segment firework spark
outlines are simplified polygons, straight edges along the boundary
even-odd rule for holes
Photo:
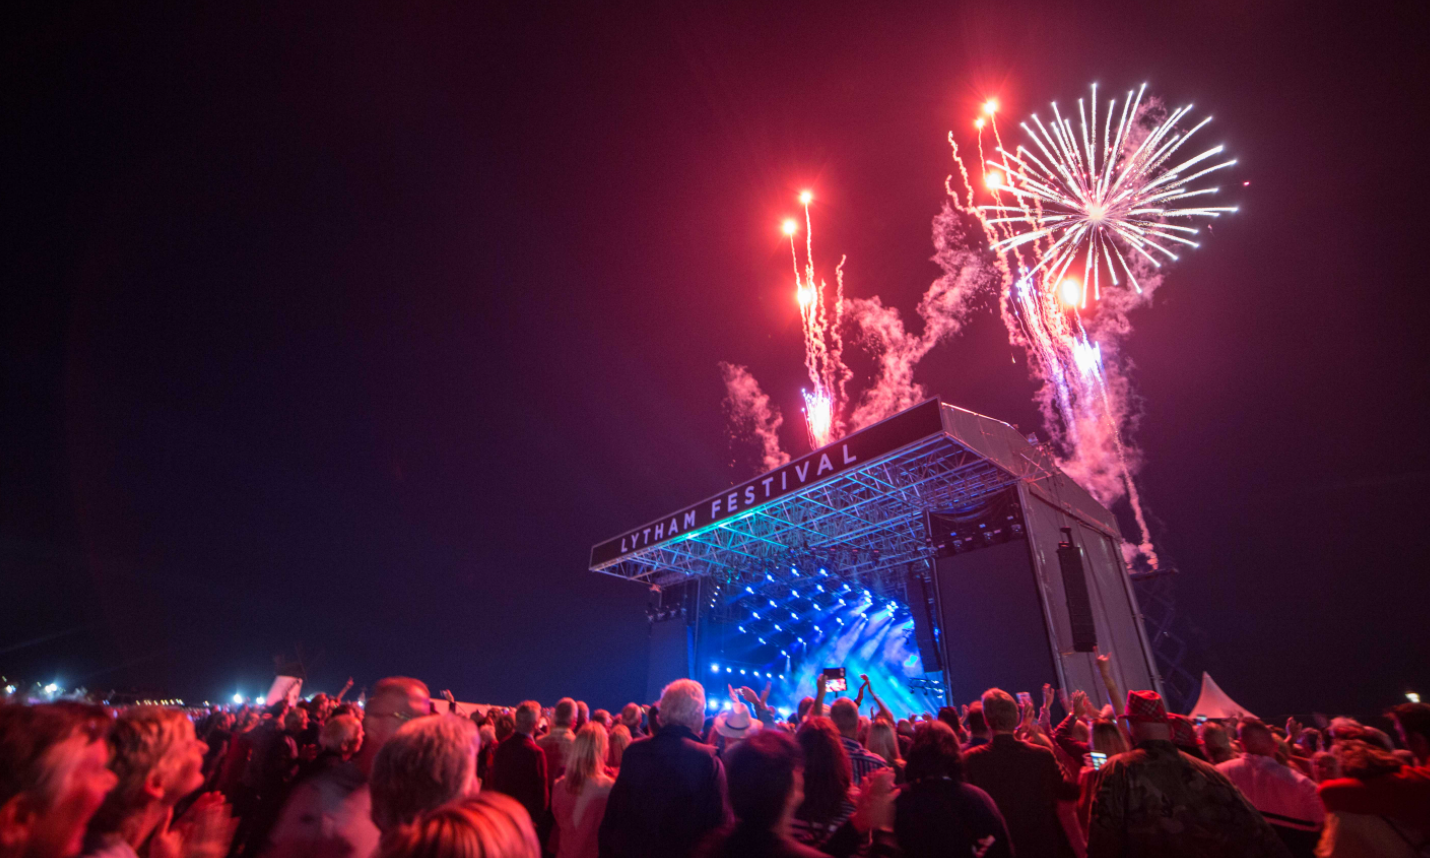
[[[1184,132],[1177,127],[1191,113],[1191,105],[1173,110],[1151,128],[1144,124],[1145,83],[1134,93],[1129,90],[1119,112],[1116,98],[1106,103],[1100,132],[1097,86],[1093,85],[1090,101],[1078,100],[1078,127],[1053,104],[1053,118],[1047,125],[1035,114],[1021,125],[1037,151],[1021,145],[1011,152],[999,145],[995,157],[986,159],[988,187],[996,203],[979,207],[996,234],[992,249],[1007,253],[1032,244],[1034,259],[1020,275],[1047,284],[1060,285],[1079,256],[1084,261],[1079,306],[1087,308],[1089,298],[1100,300],[1103,274],[1116,286],[1125,278],[1139,294],[1143,290],[1127,257],[1136,253],[1156,270],[1166,261],[1177,259],[1177,247],[1195,247],[1198,229],[1169,219],[1214,218],[1237,208],[1201,204],[1219,189],[1194,186],[1197,181],[1237,163],[1233,159],[1206,165],[1225,151],[1220,144],[1179,162],[1184,145],[1212,120],[1209,116]],[[1012,196],[1012,204],[1004,204],[1003,195]]]
[[[795,297],[800,310],[806,357],[805,362],[813,390],[803,391],[807,428],[812,448],[823,446],[843,434],[847,384],[852,374],[844,363],[842,330],[844,309],[842,258],[835,272],[836,283],[832,302],[826,295],[827,283],[816,278],[812,248],[812,223],[809,208],[813,200],[813,192],[805,191],[798,196],[804,211],[805,262],[801,267],[796,237],[799,231],[798,221],[785,220],[783,228],[790,241],[795,282]]]

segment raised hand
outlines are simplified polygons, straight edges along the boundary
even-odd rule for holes
[[[894,787],[895,774],[893,769],[885,767],[870,773],[865,779],[861,788],[857,807],[853,820],[856,828],[863,832],[882,829],[892,829],[894,821],[894,800],[899,792]]]
[[[154,833],[149,853],[152,858],[225,858],[238,823],[221,793],[209,792],[199,797],[191,808],[177,823],[172,823],[172,809]]]

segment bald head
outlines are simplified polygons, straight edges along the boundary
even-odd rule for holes
[[[430,692],[424,682],[408,677],[391,677],[380,680],[375,686],[364,710],[363,727],[365,736],[359,756],[364,762],[365,768],[370,766],[377,753],[402,725],[413,719],[431,714]]]

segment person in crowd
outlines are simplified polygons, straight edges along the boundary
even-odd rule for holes
[[[1276,758],[1280,745],[1266,725],[1259,720],[1245,719],[1239,724],[1238,737],[1244,752],[1240,757],[1218,764],[1215,769],[1228,778],[1266,819],[1295,856],[1311,858],[1326,814],[1317,795],[1316,783],[1298,770],[1284,764]]]
[[[204,760],[203,771],[206,777],[206,784],[216,785],[221,763],[226,756],[236,721],[234,714],[228,712],[218,711],[206,718],[203,729],[199,732],[199,736],[209,748]]]
[[[389,677],[375,683],[362,716],[363,739],[354,757],[316,772],[294,786],[269,836],[267,858],[307,858],[314,855],[350,856],[354,858],[373,855],[381,834],[372,819],[369,779],[381,749],[403,725],[431,713],[430,689],[421,681],[407,677]],[[332,721],[344,717],[342,707],[334,710]]]
[[[626,728],[633,740],[647,735],[647,731],[642,727],[642,710],[638,704],[632,702],[626,704],[622,709],[620,718],[621,722]]]
[[[1326,824],[1316,851],[1318,858],[1411,858],[1430,853],[1430,778],[1426,777],[1423,768],[1407,767],[1398,757],[1375,744],[1359,739],[1342,739],[1335,746],[1346,777],[1321,783],[1319,795],[1327,812]]]
[[[803,752],[805,764],[803,782],[804,800],[796,810],[791,825],[791,834],[798,841],[830,855],[849,855],[863,846],[863,838],[852,821],[856,807],[851,763],[839,732],[830,718],[816,715],[808,717],[800,726],[796,738]]]
[[[853,784],[857,786],[872,772],[889,765],[884,759],[868,751],[857,740],[860,722],[857,704],[848,698],[839,698],[829,707],[829,716],[840,737],[840,742],[848,757],[851,768]]]
[[[372,818],[379,830],[385,833],[413,821],[421,813],[478,791],[476,764],[479,741],[476,726],[468,719],[449,714],[419,717],[403,725],[384,745],[374,762],[370,779]]]
[[[1201,748],[1195,725],[1187,716],[1169,712],[1168,718],[1173,744],[1181,751],[1197,759],[1208,761]]]
[[[894,725],[883,719],[877,719],[870,723],[867,746],[869,752],[879,757],[895,772],[895,784],[902,786],[905,782],[905,764],[897,738]]]
[[[579,712],[576,701],[570,698],[563,698],[554,706],[551,730],[536,742],[546,755],[546,767],[548,786],[564,773],[565,758],[574,742],[576,731],[575,725]]]
[[[981,707],[991,738],[990,743],[968,750],[964,762],[968,782],[987,792],[994,800],[1006,821],[1014,850],[1020,854],[1073,857],[1074,849],[1059,815],[1058,801],[1072,801],[1078,798],[1078,785],[1066,779],[1052,751],[1018,739],[1014,734],[1020,723],[1019,705],[1013,697],[1001,689],[991,688],[982,695]]]
[[[1419,768],[1430,767],[1430,704],[1418,703],[1403,703],[1393,708],[1390,712],[1402,741],[1414,757]]]
[[[1089,752],[1102,755],[1103,766],[1107,760],[1129,750],[1129,745],[1120,727],[1111,719],[1100,718],[1094,721],[1090,734]],[[1076,808],[1079,825],[1085,841],[1088,832],[1091,809],[1097,790],[1100,769],[1095,769],[1089,757],[1088,763],[1080,768],[1078,779],[1079,794]]]
[[[1319,784],[1329,780],[1333,780],[1344,777],[1339,758],[1332,752],[1328,751],[1317,751],[1312,759],[1314,775],[1314,780]]]
[[[478,756],[477,771],[478,779],[483,782],[486,780],[492,752],[497,742],[495,728],[491,722],[485,721],[479,724],[478,729],[481,750]]]
[[[484,734],[482,749],[479,755],[479,776],[484,784],[489,781],[497,747],[508,738],[515,733],[515,719],[513,713],[506,711],[495,713],[489,718],[494,742],[488,743]]]
[[[535,701],[528,700],[518,706],[514,714],[514,733],[498,745],[491,764],[488,787],[516,799],[526,810],[540,834],[546,831],[546,819],[549,806],[549,784],[546,755],[533,737],[541,714],[541,706]]]
[[[107,858],[136,858],[139,848],[149,842],[149,855],[158,858],[224,858],[236,830],[226,801],[216,793],[205,794],[192,806],[182,824],[170,825],[176,805],[204,785],[202,765],[208,747],[197,738],[191,720],[180,710],[154,706],[138,706],[121,713],[110,732],[112,755],[108,764],[118,780],[90,821],[85,837],[85,855]]]
[[[711,739],[722,758],[742,741],[763,727],[762,722],[751,717],[749,709],[745,704],[737,701],[733,703],[730,709],[715,716],[711,729]]]
[[[711,831],[723,824],[727,815],[725,773],[714,748],[700,742],[695,732],[702,726],[705,708],[705,689],[695,680],[681,679],[666,685],[659,702],[660,729],[650,739],[632,743],[624,753],[599,832],[599,854],[604,858],[678,858],[689,855]]]
[[[505,795],[483,792],[423,813],[409,825],[398,828],[385,838],[375,858],[539,858],[541,852],[531,820],[519,803]]]
[[[591,719],[588,704],[584,701],[576,701],[576,718],[573,727],[574,731],[579,732]]]
[[[0,858],[72,858],[80,853],[87,824],[117,783],[119,777],[108,767],[110,751],[106,738],[112,722],[102,707],[63,703],[30,706],[0,703]]]
[[[1218,722],[1212,721],[1207,721],[1198,726],[1198,734],[1199,742],[1206,760],[1216,765],[1229,761],[1237,757],[1237,753],[1232,745],[1230,735],[1224,726]]]
[[[591,720],[601,724],[609,733],[613,726],[613,720],[608,710],[602,709],[595,709],[591,716]]]
[[[988,744],[991,740],[991,735],[986,722],[981,702],[977,700],[968,706],[966,720],[969,737],[963,745],[963,750],[966,752],[976,747]]]
[[[607,765],[613,773],[620,769],[625,750],[632,742],[631,734],[624,723],[618,723],[612,728],[609,738],[609,747]]]
[[[237,837],[245,854],[256,854],[263,849],[280,814],[299,764],[299,739],[307,727],[307,711],[301,707],[290,707],[286,701],[280,701],[269,708],[270,718],[253,732],[253,749],[244,773],[242,801],[235,801],[235,807],[242,816]]]
[[[699,852],[702,858],[819,858],[823,854],[794,840],[789,833],[795,809],[803,803],[803,753],[798,743],[782,730],[762,730],[754,733],[731,749],[726,758],[729,799],[735,822],[710,836]]]
[[[1124,713],[1137,747],[1109,760],[1100,774],[1090,817],[1087,858],[1153,858],[1206,858],[1210,856],[1288,856],[1287,848],[1265,820],[1226,777],[1209,764],[1183,754],[1171,743],[1171,731],[1161,697],[1154,691],[1130,691]]]
[[[567,756],[564,775],[553,786],[551,799],[557,858],[595,858],[598,854],[598,832],[614,779],[605,773],[609,739],[605,729],[599,722],[591,721],[579,730]]]
[[[1006,823],[993,799],[983,790],[964,781],[965,757],[955,733],[943,722],[925,722],[916,727],[906,766],[907,785],[896,798],[893,829],[898,848],[906,858],[941,858],[945,856],[977,855],[986,858],[1012,858],[1014,852]]]

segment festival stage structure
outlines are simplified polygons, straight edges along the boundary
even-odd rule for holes
[[[782,707],[812,692],[820,668],[845,666],[852,692],[865,672],[894,708],[935,709],[946,702],[968,702],[990,685],[1037,694],[1044,682],[1104,699],[1094,654],[1108,653],[1121,688],[1162,688],[1120,549],[1121,536],[1113,515],[1057,468],[1052,456],[1005,423],[931,399],[743,483],[592,547],[589,569],[652,587],[649,697],[673,677],[690,676],[704,680],[714,707],[721,683],[759,688],[769,680]]]

